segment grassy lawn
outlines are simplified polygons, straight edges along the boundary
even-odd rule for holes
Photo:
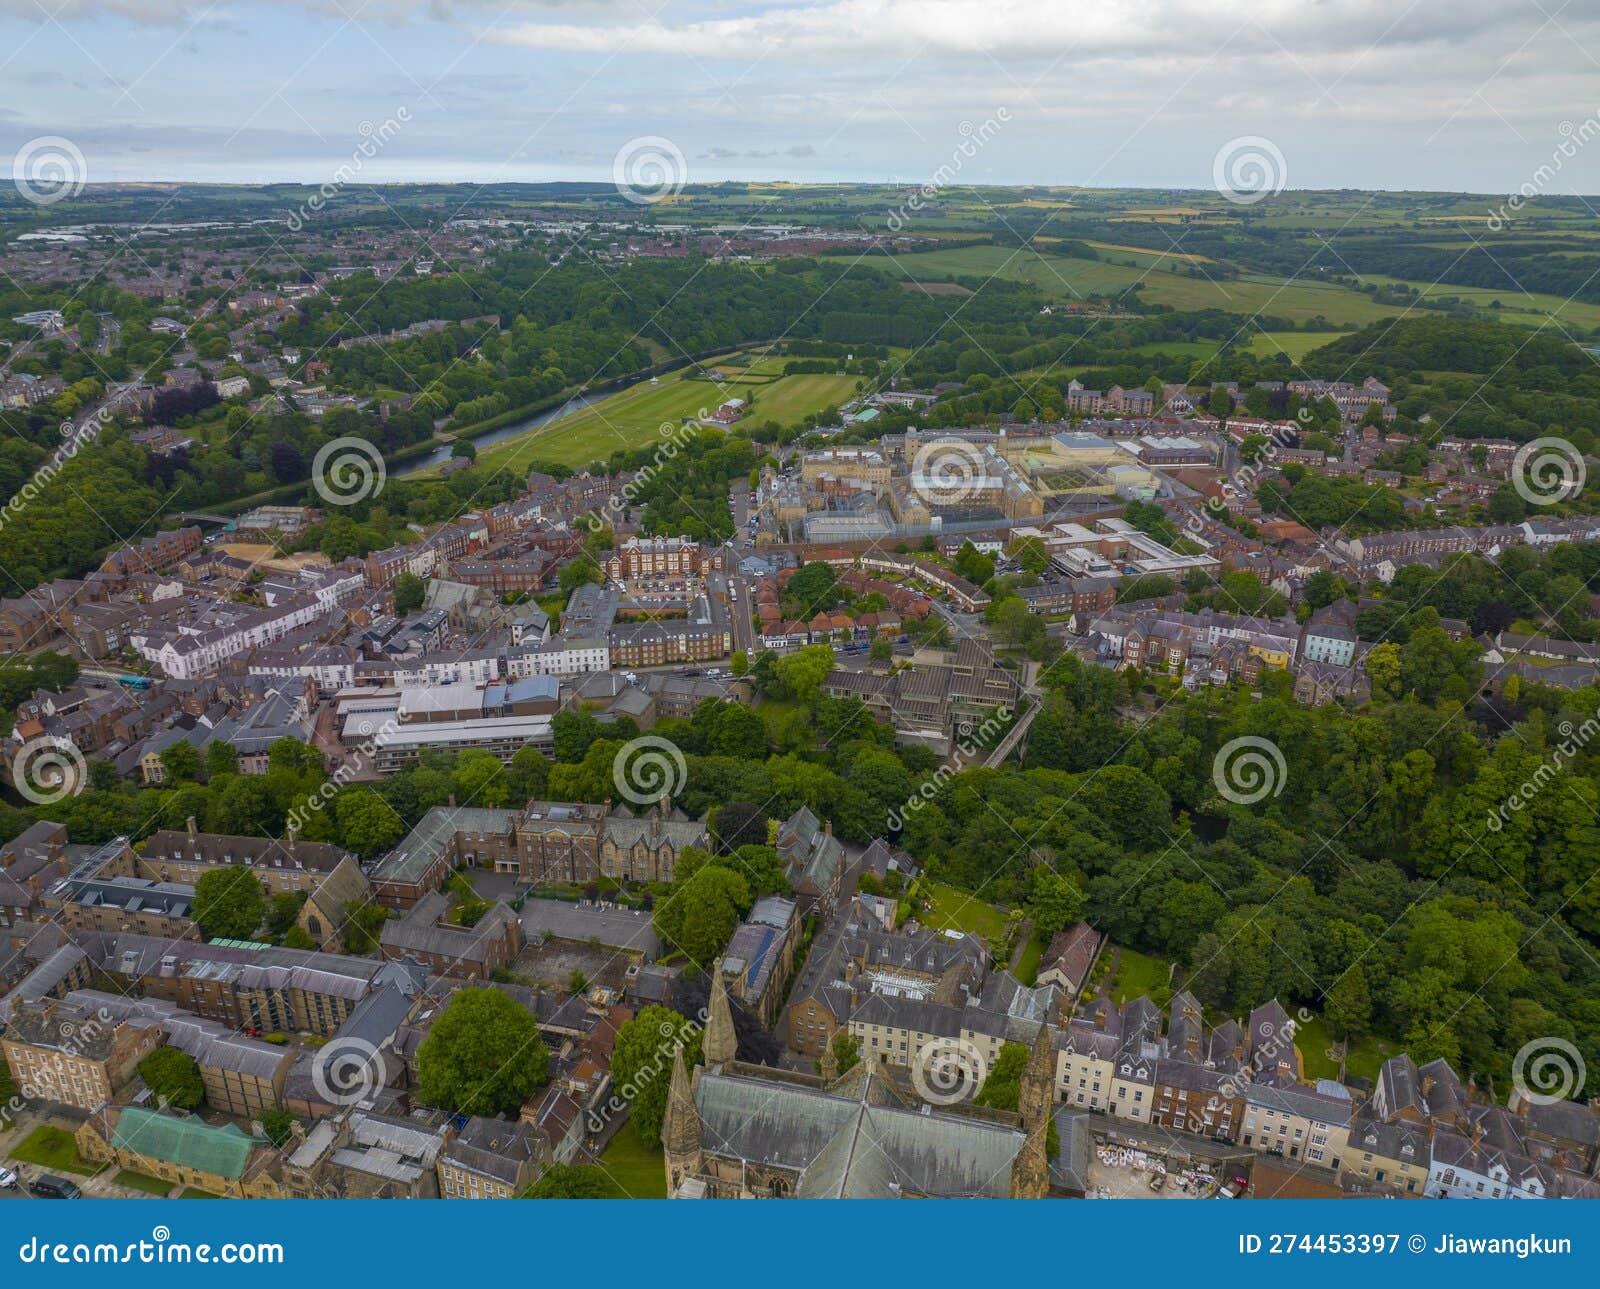
[[[535,461],[580,466],[620,450],[663,441],[662,425],[676,428],[682,419],[710,412],[731,398],[743,398],[751,405],[746,419],[759,424],[771,419],[782,425],[797,423],[806,415],[849,400],[861,377],[831,374],[782,376],[783,357],[756,357],[746,366],[703,364],[717,379],[687,379],[687,369],[660,377],[658,385],[645,382],[613,394],[567,416],[484,448],[478,459],[481,466],[524,471]]]
[[[1119,1005],[1130,999],[1153,993],[1157,988],[1165,988],[1169,982],[1169,964],[1158,959],[1125,948],[1120,951],[1120,962],[1115,975],[1108,984],[1107,993]]]
[[[168,1197],[173,1189],[173,1183],[131,1170],[122,1170],[113,1178],[117,1184],[134,1189],[140,1190],[159,1197]]]
[[[176,1198],[186,1200],[193,1200],[197,1199],[214,1200],[223,1197],[194,1188],[187,1188]]]
[[[49,1125],[41,1125],[12,1150],[12,1158],[37,1165],[57,1173],[65,1172],[80,1175],[91,1175],[99,1170],[94,1165],[80,1157],[73,1135],[65,1130]]]
[[[1042,955],[1047,945],[1047,939],[1040,933],[1034,932],[1018,961],[1015,973],[1016,979],[1023,984],[1031,986],[1035,981]]]
[[[1314,332],[1258,332],[1248,343],[1248,348],[1256,354],[1265,355],[1275,352],[1282,352],[1292,360],[1298,361],[1311,351],[1339,338],[1338,333]]]
[[[642,1145],[632,1125],[624,1125],[608,1145],[600,1160],[610,1193],[605,1197],[639,1199],[666,1198],[666,1180],[662,1153],[659,1147],[651,1148]]]
[[[1325,1054],[1333,1041],[1325,1020],[1318,1018],[1299,1025],[1296,1034],[1296,1046],[1301,1058],[1303,1076],[1309,1079],[1338,1077],[1338,1064]],[[1375,1081],[1382,1063],[1402,1050],[1398,1043],[1367,1036],[1357,1042],[1347,1055],[1345,1073]]]
[[[951,886],[934,883],[922,883],[921,891],[932,903],[931,909],[919,916],[926,926],[939,930],[956,930],[979,935],[992,944],[1004,931],[1005,916],[997,909],[974,896]]]

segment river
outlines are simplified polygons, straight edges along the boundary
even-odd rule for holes
[[[578,394],[557,407],[527,419],[504,426],[470,440],[479,451],[490,445],[544,426],[590,406],[619,391],[613,390],[603,394]],[[452,444],[441,444],[432,453],[393,472],[396,477],[404,477],[442,464],[451,457]]]

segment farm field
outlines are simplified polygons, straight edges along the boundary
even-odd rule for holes
[[[1506,323],[1540,325],[1553,321],[1565,326],[1600,327],[1600,305],[1546,294],[1527,293],[1516,290],[1414,281],[1371,275],[1362,280],[1377,284],[1400,283],[1418,289],[1425,298],[1454,297],[1489,311],[1492,301],[1499,301],[1501,308],[1493,309],[1491,316]]]
[[[1275,351],[1284,353],[1292,360],[1298,361],[1313,350],[1338,339],[1338,333],[1314,332],[1256,332],[1249,346],[1254,353],[1265,355]]]
[[[661,441],[660,426],[677,426],[682,418],[710,412],[729,398],[743,398],[752,405],[748,419],[758,423],[773,420],[784,426],[798,421],[808,414],[850,399],[861,377],[829,374],[781,376],[784,357],[763,357],[745,367],[705,365],[720,374],[718,380],[687,379],[682,371],[661,378],[659,386],[645,383],[618,392],[558,420],[483,448],[478,459],[481,466],[522,472],[537,462],[581,466],[617,451]]]
[[[1363,295],[1340,286],[1253,276],[1227,281],[1101,261],[1042,254],[1032,249],[979,246],[945,251],[920,252],[894,257],[883,266],[912,280],[929,281],[945,278],[995,276],[1029,283],[1056,299],[1071,300],[1119,293],[1134,283],[1142,283],[1142,297],[1151,302],[1169,305],[1178,310],[1220,309],[1242,314],[1263,314],[1301,322],[1320,316],[1332,322],[1361,324],[1402,312],[1396,307],[1376,303]]]

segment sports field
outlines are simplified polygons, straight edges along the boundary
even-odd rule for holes
[[[558,420],[484,447],[478,458],[481,467],[524,471],[536,462],[580,466],[622,450],[660,441],[685,418],[708,414],[729,399],[742,398],[750,405],[745,424],[761,424],[771,420],[782,426],[795,424],[808,414],[848,401],[863,378],[849,374],[781,375],[784,357],[754,357],[747,366],[705,363],[715,379],[689,378],[688,369],[625,389]]]

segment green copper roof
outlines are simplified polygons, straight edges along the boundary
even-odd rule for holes
[[[251,1147],[251,1139],[232,1124],[217,1128],[208,1126],[197,1118],[182,1118],[139,1107],[127,1107],[122,1110],[113,1134],[112,1146],[149,1158],[235,1180],[243,1176]]]

